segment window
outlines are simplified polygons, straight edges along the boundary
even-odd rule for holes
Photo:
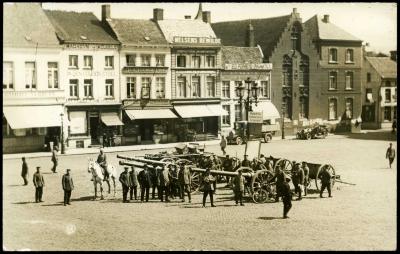
[[[234,81],[235,87],[235,98],[239,98],[237,97],[236,88],[239,87],[242,82],[240,81]]]
[[[142,77],[141,82],[141,86],[142,88],[141,93],[142,91],[141,97],[144,98],[149,99],[150,97],[151,78],[149,77]]]
[[[353,49],[347,49],[346,52],[346,59],[345,57],[346,61],[344,62],[349,63],[353,63],[354,61],[353,53],[354,53]]]
[[[114,81],[113,79],[106,79],[105,82],[105,86],[106,92],[105,90],[106,94],[105,92],[106,97],[113,97],[114,95],[114,89],[113,85]]]
[[[28,89],[36,89],[36,77],[35,62],[25,62],[25,84],[26,84],[25,88]]]
[[[241,108],[239,104],[236,104],[235,107],[235,121],[240,121],[241,119]]]
[[[284,118],[288,118],[290,119],[292,118],[291,111],[291,98],[287,96],[285,97],[283,97],[282,102],[282,106],[283,116]]]
[[[151,60],[151,55],[141,55],[141,66],[150,66]]]
[[[134,77],[127,77],[127,98],[136,98],[136,91],[135,93],[136,89],[135,87],[136,85],[136,78]]]
[[[208,76],[207,79],[207,97],[215,97],[215,77],[211,76]]]
[[[262,96],[269,99],[270,97],[270,85],[268,80],[266,81],[261,81],[261,88]]]
[[[390,87],[391,86],[391,82],[389,81],[385,81],[385,85],[386,87]]]
[[[291,81],[292,75],[291,71],[292,71],[291,67],[284,67],[283,70],[283,86],[291,86],[292,80]]]
[[[192,79],[192,95],[193,97],[197,97],[197,98],[201,97],[200,80],[200,76],[193,76]]]
[[[93,80],[91,79],[85,79],[84,82],[84,96],[87,98],[93,98]]]
[[[84,56],[84,68],[91,69],[93,68],[93,57],[91,56]]]
[[[225,98],[230,98],[230,81],[223,81],[222,84],[222,97]]]
[[[13,83],[14,85],[13,74],[13,63],[11,62],[3,62],[3,89],[14,89]]]
[[[48,88],[58,88],[58,63],[56,62],[48,62]]]
[[[330,72],[329,73],[329,90],[336,90],[337,88],[337,72],[332,71]]]
[[[182,98],[186,97],[186,78],[184,77],[178,77],[177,82],[177,96],[178,98]]]
[[[156,66],[165,66],[165,55],[156,55]]]
[[[76,55],[69,55],[69,68],[78,68],[78,56]]]
[[[126,60],[127,66],[135,66],[135,61],[136,55],[130,54],[132,55],[126,55]]]
[[[329,62],[332,63],[336,63],[337,61],[337,50],[336,48],[333,48],[329,49]]]
[[[353,99],[351,98],[347,98],[345,104],[345,111],[346,117],[347,119],[351,119],[352,118],[353,106]]]
[[[372,88],[366,88],[366,102],[373,102],[372,92]]]
[[[367,82],[371,82],[371,73],[367,73]]]
[[[345,89],[348,90],[352,90],[353,88],[353,72],[346,72],[345,83]]]
[[[69,82],[69,86],[70,94],[69,92],[70,97],[77,98],[79,96],[78,85],[78,79],[71,79]]]
[[[391,107],[384,107],[384,120],[387,121],[391,121]]]
[[[186,56],[177,56],[177,67],[186,67]]]
[[[329,120],[336,120],[337,118],[337,99],[332,98],[332,99],[329,100]]]
[[[223,115],[222,119],[222,123],[225,125],[230,125],[230,105],[223,105],[222,108],[228,112],[228,115]]]
[[[214,67],[215,67],[215,57],[213,56],[207,56],[206,59],[207,67],[211,68]]]
[[[200,56],[193,56],[192,59],[192,67],[196,68],[200,68]]]
[[[112,56],[105,56],[105,67],[108,68],[113,68],[114,66],[114,57]]]
[[[163,77],[157,77],[156,80],[156,98],[159,99],[165,98],[165,78]]]
[[[397,88],[394,89],[393,101],[396,102],[397,102]]]
[[[308,86],[309,81],[308,78],[308,66],[306,65],[302,65],[300,66],[299,81],[299,86]]]
[[[385,102],[390,102],[391,100],[391,89],[385,89]]]
[[[308,101],[307,97],[300,97],[300,107],[299,118],[308,118]]]

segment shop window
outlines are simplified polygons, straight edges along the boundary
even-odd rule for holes
[[[391,101],[391,89],[385,89],[385,102],[387,102],[387,103]]]
[[[76,68],[77,70],[78,66],[78,55],[69,55],[69,68]]]
[[[130,55],[126,55],[126,60],[127,66],[136,66],[135,61],[136,55],[132,54],[128,54]]]
[[[353,88],[353,72],[346,72],[345,83],[345,89],[348,90],[352,90]]]
[[[193,56],[192,59],[192,67],[196,68],[200,68],[201,60],[200,61],[200,56]]]
[[[59,88],[58,81],[58,63],[56,62],[48,62],[48,88]]]
[[[177,67],[186,67],[186,56],[177,56]]]
[[[69,82],[69,97],[73,98],[77,98],[79,97],[78,88],[79,87],[78,84],[78,79],[71,79]]]
[[[329,120],[336,120],[337,118],[337,99],[333,98],[332,98],[330,99],[329,100]]]
[[[391,107],[384,107],[384,120],[387,121],[391,121]]]
[[[329,72],[329,90],[337,90],[337,73],[338,72],[333,71]]]
[[[337,49],[335,48],[330,48],[329,51],[329,63],[337,63]]]
[[[192,96],[196,98],[197,98],[201,97],[200,80],[200,76],[193,76],[192,79]]]
[[[265,80],[267,81],[261,81],[261,88],[262,96],[266,98],[270,99],[270,85],[269,80]]]
[[[28,89],[36,89],[36,67],[35,62],[25,62],[25,88]]]
[[[354,61],[354,53],[353,49],[347,49],[346,52],[346,63],[353,63]]]
[[[69,113],[69,121],[70,125],[69,126],[69,130],[70,134],[85,134],[87,130],[87,116],[85,111],[72,111],[70,112]]]
[[[226,115],[222,116],[222,123],[225,125],[230,125],[230,105],[223,105],[222,108],[228,112],[228,115]]]
[[[211,68],[215,67],[215,57],[213,56],[206,56],[206,59],[207,67]]]
[[[113,97],[114,95],[114,80],[112,79],[106,79],[105,82],[105,96],[108,97]]]
[[[207,79],[207,97],[215,97],[215,77],[211,76],[208,76]]]
[[[222,97],[225,98],[230,98],[230,81],[223,81],[222,84]]]
[[[186,96],[186,77],[178,77],[177,82],[177,86],[176,90],[177,89],[176,93],[178,98],[185,98]]]
[[[114,56],[105,56],[105,68],[114,68]]]
[[[367,75],[367,82],[371,82],[371,73],[368,72]]]
[[[93,80],[91,79],[84,79],[84,96],[87,98],[93,98]]]
[[[353,99],[351,98],[347,98],[345,102],[345,111],[346,117],[347,119],[351,119],[352,118],[353,106]]]
[[[84,68],[88,69],[92,69],[93,67],[93,57],[91,56],[84,56]]]
[[[165,55],[156,55],[156,66],[165,66]]]
[[[14,89],[13,68],[13,63],[11,62],[3,62],[3,90]]]
[[[141,66],[145,66],[147,67],[151,66],[151,55],[141,55]]]
[[[134,77],[127,77],[127,98],[136,98],[136,78]]]
[[[165,78],[163,77],[157,77],[156,80],[156,97],[157,99],[161,99],[165,98]]]

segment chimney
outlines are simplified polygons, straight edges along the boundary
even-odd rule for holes
[[[154,21],[158,21],[163,20],[163,9],[159,8],[155,8],[154,10],[153,8],[153,19]]]
[[[211,24],[211,15],[210,11],[204,11],[202,14],[203,22]]]
[[[247,34],[247,47],[255,47],[254,34],[254,29],[251,23],[250,22],[248,27]]]
[[[329,23],[329,15],[324,15],[323,20],[324,23]]]
[[[185,15],[184,18],[187,19],[191,19],[191,16],[189,15]]]
[[[102,6],[102,17],[101,15],[102,21],[106,21],[107,19],[111,19],[110,10],[110,5],[109,4],[103,5]]]

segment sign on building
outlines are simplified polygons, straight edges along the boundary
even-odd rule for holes
[[[263,123],[263,113],[261,112],[249,112],[248,117],[248,122],[251,123]]]

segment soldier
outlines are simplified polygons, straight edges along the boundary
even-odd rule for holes
[[[53,148],[51,161],[53,162],[53,167],[52,169],[53,173],[56,173],[56,169],[58,164],[58,160],[57,155],[58,148],[59,147],[55,146]]]
[[[152,183],[151,182],[151,177],[146,164],[144,165],[144,169],[140,172],[138,176],[141,188],[141,202],[144,202],[144,197],[146,194],[146,202],[148,202],[149,198],[149,191]]]
[[[136,171],[134,167],[132,166],[129,174],[130,180],[130,190],[129,188],[130,200],[134,199],[132,197],[134,193],[134,196],[135,200],[137,200],[137,186],[139,185],[138,180],[138,176]]]
[[[271,182],[275,180],[276,179],[276,192],[275,202],[279,202],[279,197],[283,196],[282,195],[282,191],[283,185],[285,182],[285,175],[282,169],[281,170],[281,166],[278,165],[276,169],[275,175],[268,181]]]
[[[169,166],[167,165],[165,165],[163,169],[159,172],[160,176],[160,196],[161,202],[163,202],[164,194],[165,192],[165,200],[166,202],[170,202],[169,197],[169,193],[170,177]]]
[[[33,183],[35,187],[35,201],[36,203],[40,202],[44,202],[42,199],[43,192],[43,188],[45,185],[44,179],[42,174],[40,172],[40,167],[37,167],[37,171],[33,176]]]
[[[386,154],[386,158],[389,159],[389,166],[391,169],[391,166],[395,158],[395,150],[392,146],[392,143],[390,143],[390,145],[388,149],[387,150]]]
[[[238,205],[239,200],[240,201],[240,205],[243,206],[244,206],[242,199],[244,191],[244,186],[245,180],[242,174],[242,170],[240,169],[238,170],[238,174],[234,179],[234,192],[236,205]]]
[[[332,197],[331,192],[331,180],[332,176],[330,172],[328,171],[326,167],[323,167],[322,171],[319,175],[318,177],[321,179],[321,186],[320,197],[323,198],[322,194],[325,189],[326,188],[327,188],[329,196],[330,197]]]
[[[250,167],[251,163],[248,159],[248,155],[246,153],[244,156],[244,159],[241,164],[243,167]]]
[[[173,168],[171,172],[171,192],[170,192],[172,200],[173,199],[175,199],[175,197],[181,196],[180,193],[178,177],[178,172],[179,170],[177,166],[173,165]]]
[[[131,187],[130,179],[128,171],[128,167],[124,167],[124,171],[120,174],[119,181],[120,181],[122,185],[123,199],[123,203],[129,203],[129,200],[127,200],[127,196],[129,189],[130,185]]]
[[[309,167],[308,167],[306,162],[304,160],[302,163],[302,167],[304,174],[304,196],[307,196],[307,187],[309,183]]]
[[[216,179],[212,176],[210,172],[210,168],[207,168],[205,173],[204,174],[202,179],[203,191],[204,191],[203,196],[203,207],[205,207],[205,203],[206,201],[207,195],[210,195],[211,206],[213,207],[217,207],[213,204],[213,195],[216,188]]]
[[[232,159],[228,156],[230,155],[226,155],[225,159],[222,165],[224,171],[228,171],[229,172],[233,171],[233,170],[232,166],[233,168]],[[229,187],[229,176],[226,176],[226,177],[227,186],[225,187]]]
[[[28,185],[28,179],[27,181],[28,173],[28,165],[27,165],[25,157],[22,157],[22,163],[23,161],[22,166],[21,177],[22,177],[24,181],[24,185]]]
[[[225,149],[227,145],[227,141],[223,135],[221,136],[221,140],[220,144],[221,150],[223,153],[224,156],[226,153]]]
[[[100,152],[99,156],[98,154],[97,162],[101,167],[103,169],[103,173],[104,177],[103,181],[107,181],[109,176],[107,170],[107,158],[105,154],[103,149],[101,147]]]
[[[159,186],[159,176],[158,171],[162,169],[160,168],[162,167],[158,166],[151,172],[152,186],[152,199],[155,199],[155,191],[157,188],[157,193],[159,199],[159,191],[160,193]]]
[[[283,217],[284,219],[289,218],[287,215],[292,206],[291,202],[292,198],[292,193],[289,186],[290,178],[288,177],[287,176],[283,184],[282,185],[282,197],[284,206],[283,209]]]
[[[185,202],[185,192],[187,193],[189,201],[190,204],[191,202],[191,192],[190,194],[191,186],[191,168],[182,164],[179,173],[179,180],[181,187],[180,186],[182,202]]]
[[[71,205],[70,203],[70,199],[72,191],[74,188],[73,180],[71,175],[70,174],[71,169],[67,169],[66,172],[67,173],[63,175],[62,180],[62,185],[64,192],[64,206],[66,206],[66,204]]]
[[[293,183],[295,187],[295,193],[298,193],[298,197],[297,200],[301,200],[302,198],[302,187],[304,183],[304,172],[302,168],[300,167],[299,163],[296,163],[294,167],[293,182]]]

